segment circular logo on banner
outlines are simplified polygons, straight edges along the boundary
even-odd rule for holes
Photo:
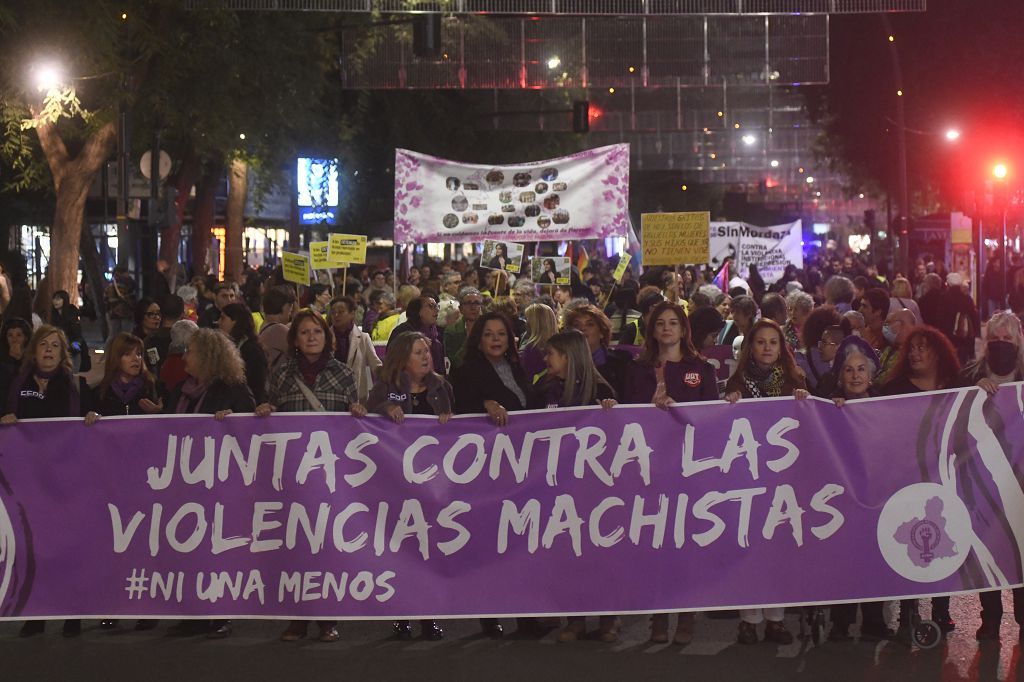
[[[968,510],[960,498],[952,491],[941,485],[933,483],[919,483],[905,487],[894,494],[883,507],[877,526],[877,537],[879,548],[888,565],[901,576],[916,582],[935,582],[950,576],[962,566],[971,549],[972,528]]]
[[[698,387],[701,383],[701,376],[699,372],[686,372],[684,375],[684,381],[685,385],[691,388]]]

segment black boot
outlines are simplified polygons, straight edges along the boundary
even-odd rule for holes
[[[444,637],[444,631],[436,621],[432,620],[425,620],[421,622],[423,638],[434,641],[442,640]]]
[[[402,621],[393,621],[393,635],[396,640],[407,641],[412,639],[412,629],[411,622],[407,620]]]
[[[81,633],[81,621],[77,619],[70,620],[65,620],[62,631],[63,637],[70,638],[78,637]]]
[[[30,637],[38,634],[42,634],[45,630],[45,621],[37,620],[32,621],[26,621],[19,631],[19,637]]]

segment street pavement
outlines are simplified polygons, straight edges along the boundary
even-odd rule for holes
[[[447,637],[441,641],[394,641],[389,622],[341,622],[342,641],[328,644],[307,640],[285,644],[276,639],[286,624],[280,621],[238,621],[233,636],[221,641],[163,636],[168,621],[152,632],[133,632],[132,621],[122,621],[122,629],[101,632],[96,621],[85,621],[82,636],[67,640],[60,634],[60,621],[50,622],[44,635],[23,639],[18,637],[19,622],[0,622],[0,680],[11,682],[26,680],[170,680],[185,681],[397,680],[423,682],[458,680],[599,681],[610,680],[826,680],[830,682],[849,680],[1024,680],[1016,625],[1007,591],[1001,642],[977,642],[973,635],[979,624],[977,598],[971,595],[953,597],[952,611],[958,627],[936,649],[915,650],[897,642],[867,643],[856,642],[814,644],[800,637],[789,646],[736,644],[737,619],[698,617],[695,641],[686,646],[648,643],[649,623],[645,616],[624,616],[620,641],[611,645],[593,641],[559,644],[553,632],[540,640],[482,639],[476,620],[444,621]],[[794,635],[799,629],[799,614],[787,614],[786,621]],[[596,618],[589,618],[588,627],[596,630]],[[514,621],[504,620],[506,630],[514,628]]]

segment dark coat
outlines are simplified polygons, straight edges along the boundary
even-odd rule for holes
[[[611,396],[617,399],[624,393],[626,381],[626,376],[627,370],[632,361],[632,357],[628,352],[615,349],[605,349],[606,359],[604,363],[596,366],[598,370],[614,391],[615,395]]]
[[[412,414],[412,397],[409,389],[410,383],[404,371],[399,385],[393,385],[381,380],[377,381],[371,390],[367,400],[367,411],[386,415],[387,408],[391,405],[399,405],[405,414]],[[425,382],[427,389],[427,402],[431,407],[435,415],[439,415],[453,412],[455,403],[453,392],[451,386],[445,378],[436,373],[427,375]]]
[[[127,403],[123,402],[114,392],[109,389],[105,391],[97,390],[95,403],[93,410],[103,416],[134,415],[150,414],[139,408],[139,400],[148,399],[156,403],[166,396],[160,385],[152,384],[146,387],[137,397]]]
[[[267,402],[268,364],[266,353],[257,337],[248,337],[241,342],[239,350],[245,366],[246,381],[257,405]]]
[[[464,364],[453,373],[453,385],[456,403],[456,412],[462,414],[486,412],[483,402],[493,400],[509,411],[526,409],[515,393],[505,386],[491,362],[480,355]],[[513,375],[528,403],[532,387],[519,363],[510,363]]]
[[[715,368],[709,362],[694,358],[676,362],[665,363],[664,375],[667,394],[676,402],[692,402],[720,399]],[[625,389],[621,399],[623,403],[650,404],[657,389],[657,371],[655,367],[633,361],[628,368]]]
[[[34,376],[30,373],[17,385],[12,384],[5,411],[5,413],[13,412],[19,420],[46,418],[71,417],[81,417],[93,409],[94,395],[84,378],[64,373],[57,374],[49,381],[45,394],[40,394]],[[21,374],[13,380],[17,384]]]
[[[213,414],[219,411],[226,410],[242,413],[254,412],[255,406],[254,398],[247,384],[230,384],[217,380],[210,385],[203,400],[200,409],[196,409],[198,401],[188,401],[182,413],[188,414],[192,413]],[[165,412],[176,413],[178,403],[181,396],[180,386],[173,393],[170,400],[165,403]]]

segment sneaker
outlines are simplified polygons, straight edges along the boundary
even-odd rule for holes
[[[999,640],[1000,622],[996,620],[983,620],[975,635],[976,640],[981,641],[986,641]]]
[[[784,623],[780,621],[768,621],[766,626],[765,635],[765,640],[773,642],[782,645],[787,645],[793,642],[793,636],[786,628]]]
[[[738,628],[738,634],[737,639],[738,643],[748,645],[757,644],[759,640],[757,633],[756,627],[754,624],[741,621]]]
[[[954,620],[948,615],[941,615],[932,619],[936,623],[943,634],[946,634],[955,630],[956,624]]]
[[[308,628],[308,621],[291,621],[287,627],[280,636],[280,640],[284,642],[293,642],[304,638],[307,636]]]

